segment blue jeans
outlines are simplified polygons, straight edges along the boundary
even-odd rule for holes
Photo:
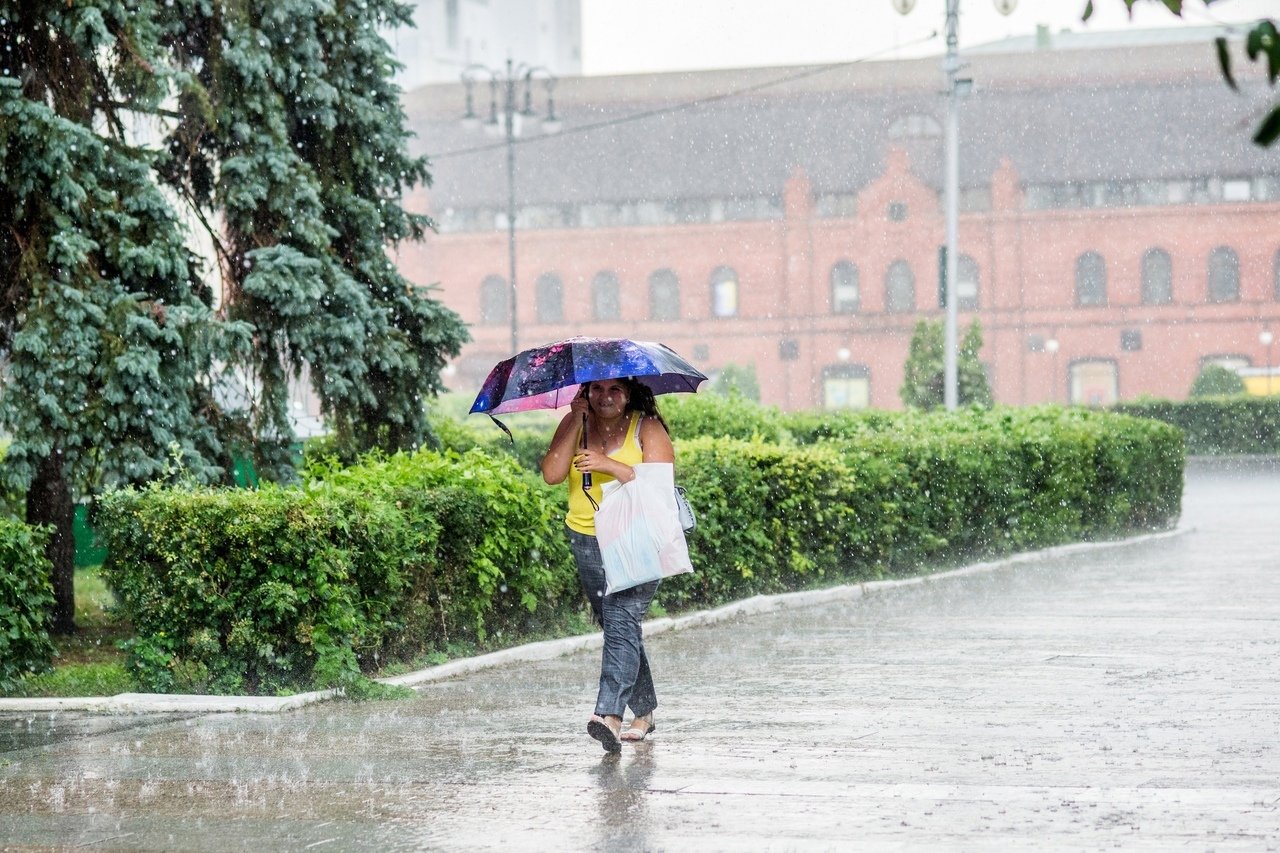
[[[596,538],[566,528],[584,593],[589,600],[595,621],[603,627],[604,640],[600,678],[595,714],[622,717],[624,709],[629,706],[637,717],[651,712],[657,705],[656,694],[649,665],[643,644],[641,623],[658,588],[658,580],[605,596],[606,583],[603,564]]]

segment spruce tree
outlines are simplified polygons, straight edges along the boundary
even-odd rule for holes
[[[255,436],[287,436],[287,384],[306,365],[323,410],[348,454],[375,447],[402,449],[419,443],[427,430],[423,397],[440,391],[439,371],[467,339],[459,318],[403,279],[387,254],[387,246],[421,237],[430,220],[404,211],[399,201],[406,187],[429,180],[425,160],[407,157],[405,120],[392,79],[396,66],[380,30],[410,22],[410,7],[384,0],[327,3],[310,0],[243,0],[210,5],[200,0],[180,0],[182,35],[178,60],[190,73],[183,119],[172,135],[164,175],[197,209],[220,216],[226,226],[215,235],[221,256],[227,317],[248,323],[254,330],[252,347],[235,358],[261,389],[251,426]],[[286,442],[258,441],[259,465],[270,471],[286,463]]]
[[[944,362],[945,336],[943,322],[920,319],[917,323],[910,343],[900,394],[905,406],[928,410],[941,407],[944,403],[945,366]],[[960,405],[991,406],[993,399],[985,370],[978,357],[983,341],[979,320],[975,318],[961,340],[957,351],[957,391]]]
[[[173,444],[196,475],[209,478],[220,449],[217,434],[201,411],[210,402],[205,381],[215,338],[208,296],[173,209],[153,181],[148,152],[129,144],[126,103],[141,111],[156,109],[164,94],[164,78],[154,70],[162,61],[152,4],[55,2],[0,5],[0,223],[0,355],[5,361],[0,423],[13,437],[2,467],[6,486],[26,491],[26,520],[55,528],[50,544],[56,605],[52,628],[65,633],[74,627],[72,523],[75,497],[104,482],[145,480],[159,473]]]
[[[377,29],[407,22],[408,7],[383,0],[308,3],[301,0],[0,0],[0,215],[10,226],[0,237],[0,356],[7,362],[0,399],[0,425],[13,439],[1,472],[8,486],[26,490],[28,520],[56,526],[52,544],[59,631],[73,628],[71,520],[75,499],[111,482],[142,482],[160,474],[172,452],[198,480],[227,479],[232,451],[253,453],[266,477],[288,477],[287,452],[293,439],[286,405],[289,380],[308,375],[330,421],[351,450],[412,447],[426,437],[425,399],[440,390],[439,370],[467,335],[458,317],[401,277],[386,254],[389,244],[419,237],[430,222],[401,209],[404,189],[428,178],[425,161],[408,157],[391,52]],[[192,254],[205,238],[214,247],[212,260]],[[205,233],[195,240],[184,222]]]

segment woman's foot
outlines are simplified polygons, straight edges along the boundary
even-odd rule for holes
[[[648,713],[648,714],[634,718],[629,728],[620,734],[620,741],[637,742],[642,741],[651,733],[657,729],[653,719],[653,712]]]
[[[601,743],[606,752],[615,753],[621,751],[621,742],[619,736],[621,729],[622,721],[621,717],[610,715],[603,717],[593,714],[587,725],[587,733]]]

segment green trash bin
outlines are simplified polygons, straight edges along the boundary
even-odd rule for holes
[[[235,455],[233,459],[233,480],[238,488],[256,488],[259,484],[259,479],[252,459],[244,456]]]
[[[75,545],[74,566],[78,568],[101,564],[106,559],[107,549],[101,545],[97,538],[96,533],[88,521],[88,504],[80,503],[75,506],[73,521],[73,533]]]

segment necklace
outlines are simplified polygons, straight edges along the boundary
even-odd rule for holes
[[[629,418],[619,417],[612,425],[598,424],[595,433],[599,440],[601,452],[608,454],[610,446],[618,442],[624,437],[629,424]]]

